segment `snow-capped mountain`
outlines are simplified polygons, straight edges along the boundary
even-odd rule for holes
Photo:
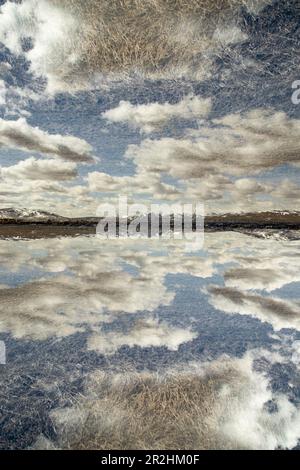
[[[300,212],[294,211],[271,211],[267,212],[239,213],[233,213],[210,215],[206,216],[204,222],[205,227],[214,229],[223,230],[242,228],[254,229],[263,228],[278,228],[282,229],[289,228],[300,229]],[[99,221],[99,217],[78,217],[72,218],[66,217],[40,210],[5,208],[0,209],[0,225],[29,224],[75,226],[95,226]],[[138,217],[147,221],[150,215],[152,226],[159,225],[159,218],[157,214],[147,214]],[[182,216],[177,214],[171,217],[173,225],[180,224]],[[184,217],[185,226],[194,220],[194,216]],[[128,217],[128,223],[133,218]],[[167,224],[170,217],[166,217]]]
[[[33,220],[45,220],[43,221],[50,220],[48,221],[56,220],[60,220],[65,218],[55,214],[49,213],[45,211],[33,210],[23,209],[5,208],[0,210],[0,219],[11,220],[28,220],[26,221]]]

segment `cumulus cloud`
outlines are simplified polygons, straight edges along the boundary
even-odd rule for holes
[[[60,158],[66,160],[77,162],[89,162],[93,160],[91,153],[92,147],[85,141],[79,138],[67,135],[66,136],[47,133],[37,127],[33,127],[28,124],[25,118],[20,118],[15,121],[9,121],[0,119],[0,146],[22,150],[26,152],[35,152]]]
[[[68,240],[56,240],[49,243],[49,251],[46,256],[34,259],[33,252],[35,248],[27,243],[25,248],[31,253],[30,262],[47,273],[49,269],[57,274],[53,278],[43,277],[12,288],[6,288],[0,289],[1,302],[3,306],[1,317],[1,331],[7,331],[17,338],[45,339],[52,336],[64,337],[84,329],[83,324],[92,325],[98,325],[103,321],[111,321],[112,316],[124,313],[136,313],[142,311],[153,311],[160,305],[167,305],[171,303],[174,297],[174,293],[168,290],[163,282],[164,277],[153,273],[151,277],[146,277],[142,272],[136,277],[126,272],[117,265],[115,251],[107,252],[107,247],[99,251],[99,241],[95,239],[91,240],[88,248],[86,238],[77,240],[70,244]],[[78,259],[73,259],[73,254],[74,244],[78,253]],[[64,272],[66,268],[73,274],[69,275]],[[9,249],[16,252],[12,243]],[[44,241],[41,246],[45,248]],[[21,260],[25,261],[22,254]]]
[[[288,257],[286,258],[280,255],[275,257],[275,261],[271,258],[253,259],[251,264],[251,259],[249,259],[249,265],[247,265],[247,260],[240,263],[240,267],[237,267],[226,270],[224,274],[224,279],[227,287],[236,287],[243,290],[247,290],[250,285],[252,289],[263,289],[267,291],[271,291],[277,289],[290,282],[300,282],[300,271],[297,265],[298,261],[297,259],[291,260],[290,270],[288,265],[284,265],[284,261],[288,261]],[[276,266],[276,262],[280,263]]]
[[[235,212],[249,210],[295,209],[300,196],[297,183],[286,179],[274,182],[270,179],[262,178],[260,174],[284,165],[299,166],[299,148],[300,120],[289,118],[286,113],[272,110],[256,109],[242,114],[238,113],[213,120],[209,126],[204,124],[193,130],[188,130],[184,138],[163,137],[159,139],[144,139],[139,144],[129,145],[124,156],[136,165],[136,173],[132,176],[112,176],[102,172],[92,172],[87,175],[88,188],[92,191],[107,192],[117,191],[133,195],[139,194],[150,195],[155,199],[184,200],[199,200],[208,202],[210,211],[222,212],[234,209]],[[157,104],[131,106],[132,115],[127,115],[127,104],[109,111],[112,120],[124,120],[142,128],[147,125],[154,126],[152,111]],[[188,102],[184,100],[179,103],[182,115],[189,114]],[[173,178],[173,184],[165,183],[165,176]],[[165,119],[163,112],[157,114]]]
[[[75,47],[76,36],[79,34],[80,28],[77,20],[63,7],[56,6],[53,1],[41,0],[25,0],[19,3],[7,2],[1,6],[0,25],[0,40],[10,51],[16,55],[22,55],[29,61],[31,72],[38,76],[42,76],[48,79],[48,88],[51,93],[54,90],[61,89],[64,78],[76,60]],[[31,39],[33,47],[26,51],[23,48],[23,43],[25,39]]]
[[[289,118],[285,113],[258,109],[248,112],[244,115],[236,114],[227,116],[222,119],[214,120],[216,127],[202,128],[193,132],[192,138],[181,139],[169,138],[164,138],[157,140],[146,139],[139,145],[130,145],[126,155],[137,164],[138,168],[167,173],[176,178],[183,179],[203,178],[224,173],[239,176],[253,174],[285,164],[299,164],[299,148],[300,120]],[[244,181],[237,184],[237,189],[241,190],[249,188],[249,182]]]
[[[176,351],[182,343],[191,341],[197,337],[197,333],[193,332],[188,328],[186,329],[175,327],[164,322],[159,322],[158,320],[149,318],[143,321],[138,321],[130,331],[123,333],[114,331],[110,332],[96,332],[96,334],[91,336],[88,341],[88,349],[95,350],[103,354],[113,354],[122,346],[126,345],[130,347],[138,346],[143,348],[150,347],[165,347],[172,351]]]
[[[284,112],[262,109],[255,109],[242,114],[238,113],[211,121],[210,127],[201,126],[197,129],[189,130],[184,138],[165,137],[158,139],[145,139],[139,144],[129,145],[125,156],[136,164],[136,180],[140,179],[137,191],[144,183],[144,190],[156,195],[146,184],[147,177],[162,179],[165,174],[177,180],[176,191],[169,195],[171,199],[199,197],[204,201],[216,201],[213,207],[221,211],[234,205],[239,210],[254,210],[259,207],[272,208],[294,208],[299,196],[296,183],[285,181],[276,184],[270,180],[257,179],[262,173],[283,165],[299,166],[299,147],[300,121],[288,117]],[[122,182],[120,177],[118,184]]]
[[[287,178],[284,178],[282,181],[275,185],[273,187],[270,192],[271,195],[275,198],[294,201],[295,207],[299,207],[300,197],[300,189],[299,185]]]
[[[240,156],[241,160],[240,165],[242,172],[244,167],[249,170],[255,171],[270,168],[287,163],[292,164],[299,164],[299,148],[300,120],[291,118],[284,112],[277,112],[270,109],[254,109],[244,115],[236,114],[228,115],[221,119],[216,119],[215,123],[224,127],[225,133],[228,128],[230,135],[229,139],[233,137],[233,133],[238,136],[241,142],[235,150],[236,154],[233,158]]]
[[[209,302],[217,309],[230,314],[248,315],[271,324],[276,331],[285,328],[292,328],[298,330],[300,325],[300,306],[297,291],[300,280],[299,253],[299,241],[287,243],[279,240],[250,238],[245,235],[235,233],[229,234],[210,234],[206,238],[205,247],[210,257],[214,256],[214,262],[223,266],[222,273],[225,287],[213,286],[208,289],[209,295]],[[290,284],[291,292],[288,300],[282,293],[281,289]]]
[[[147,280],[133,277],[120,270],[108,272],[100,267],[97,271],[94,269],[93,275],[78,273],[74,278],[61,274],[52,279],[40,279],[15,288],[1,289],[0,294],[2,304],[4,309],[1,315],[1,330],[11,332],[17,338],[45,339],[52,336],[62,337],[84,330],[82,323],[96,325],[103,321],[110,321],[110,316],[104,312],[115,313],[119,312],[134,313],[145,310],[152,311],[161,304],[169,304],[175,295],[169,291],[155,279]]]
[[[226,233],[210,233],[206,238],[205,245],[210,257],[214,257],[217,263],[224,265],[225,269],[223,273],[224,280],[226,287],[232,287],[247,291],[253,289],[269,292],[280,289],[287,284],[300,281],[299,250],[299,241],[286,243],[286,242],[274,239],[260,239],[242,234],[230,232]],[[230,266],[225,265],[230,262]]]
[[[21,161],[15,165],[7,167],[0,167],[0,189],[1,187],[1,180],[14,180],[16,184],[20,180],[29,180],[62,181],[74,179],[77,175],[76,164],[71,162],[63,162],[55,160],[49,160],[45,159],[41,160],[32,157],[25,160]]]
[[[276,331],[285,328],[293,328],[299,330],[300,326],[300,303],[296,301],[289,301],[278,298],[265,296],[232,288],[226,287],[211,286],[209,289],[211,303],[215,308],[230,314],[249,315],[260,319],[261,321],[270,323]]]
[[[239,52],[229,48],[247,38],[242,30],[241,12],[244,7],[255,16],[269,1],[249,0],[223,0],[217,4],[207,0],[167,2],[163,0],[136,1],[132,0],[103,1],[89,0],[85,2],[78,0],[24,0],[20,2],[7,2],[0,7],[0,40],[14,54],[26,57],[33,75],[47,79],[47,90],[51,93],[97,87],[101,79],[112,77],[124,84],[124,77],[171,78],[208,78],[213,61],[224,53],[228,59]],[[187,132],[184,138],[147,139],[137,145],[130,145],[125,155],[136,165],[136,175],[123,177],[110,175],[100,171],[94,171],[87,176],[87,186],[82,190],[81,201],[86,211],[93,212],[96,208],[87,191],[107,192],[112,193],[116,191],[138,196],[150,195],[157,199],[178,200],[198,198],[207,203],[208,211],[279,209],[294,209],[300,199],[297,184],[287,180],[278,185],[258,179],[258,175],[281,165],[299,165],[299,120],[289,118],[286,113],[265,109],[255,109],[249,112],[232,114],[208,123],[201,122],[198,129]],[[212,100],[191,94],[176,102],[135,104],[122,100],[118,106],[103,113],[103,117],[113,123],[125,123],[147,133],[162,129],[173,119],[193,120],[208,117]],[[17,121],[0,121],[0,145],[62,158],[71,161],[85,162],[92,161],[91,148],[87,142],[71,136],[51,135],[28,124],[24,118]],[[51,185],[66,196],[61,205],[58,199],[51,201],[55,210],[69,213],[76,209],[71,192],[68,204],[66,191],[61,187]],[[0,102],[8,97],[3,85],[0,92]],[[241,61],[247,67],[254,63],[247,57]],[[45,200],[42,194],[39,202],[45,207]],[[9,202],[20,204],[16,197]],[[170,176],[178,181],[170,183]]]
[[[214,251],[218,251],[218,263],[226,264],[231,263],[230,267],[226,266],[223,274],[225,286],[236,288],[239,290],[245,291],[254,289],[269,292],[280,289],[287,284],[300,282],[299,249],[299,241],[285,243],[284,241],[268,239],[260,239],[236,233],[228,233],[221,236],[210,234],[207,240],[206,248],[209,252],[210,257],[214,255]],[[246,245],[248,249],[242,249]]]
[[[42,272],[39,279],[32,279],[13,287],[3,287],[0,291],[2,308],[0,330],[10,333],[17,338],[45,339],[54,336],[63,337],[86,329],[85,325],[92,329],[92,338],[88,346],[97,350],[110,351],[124,344],[146,346],[165,345],[172,350],[176,349],[182,342],[193,339],[196,335],[188,328],[173,327],[164,322],[156,322],[151,318],[137,324],[125,334],[114,330],[111,334],[101,329],[101,322],[109,322],[125,313],[152,312],[162,305],[171,305],[176,293],[165,285],[165,279],[168,274],[185,273],[204,278],[212,276],[215,271],[212,261],[203,259],[200,264],[197,257],[185,255],[184,246],[170,240],[153,242],[152,248],[156,256],[147,256],[142,240],[137,251],[138,240],[110,241],[109,245],[100,243],[96,238],[77,238],[69,239],[34,241],[19,241],[17,245],[12,241],[0,241],[0,251],[3,267],[18,273],[29,266]],[[173,256],[162,256],[161,251],[164,248],[172,251]],[[137,270],[136,275],[130,274],[123,266],[130,266]]]
[[[207,0],[202,0],[167,2],[165,0],[127,1],[91,0],[84,2],[80,0],[24,0],[20,3],[8,2],[1,6],[0,27],[0,39],[11,52],[24,56],[30,62],[30,70],[37,76],[42,76],[47,78],[49,92],[81,89],[86,87],[88,80],[97,75],[127,75],[138,73],[148,77],[176,78],[189,75],[195,78],[203,77],[209,74],[213,57],[230,45],[245,40],[246,36],[239,28],[239,12],[244,5],[251,13],[255,13],[268,2],[249,0],[223,0],[217,4]],[[32,47],[27,49],[22,48],[23,40],[31,38]]]
[[[200,127],[196,130],[189,130],[183,139],[167,137],[156,139],[144,139],[140,144],[130,145],[124,155],[136,165],[136,173],[132,176],[115,176],[99,171],[94,171],[87,174],[81,192],[82,202],[95,210],[89,195],[89,191],[94,192],[129,194],[133,197],[150,194],[154,199],[179,200],[197,198],[209,202],[209,209],[219,212],[231,210],[234,205],[236,211],[268,209],[294,209],[300,196],[297,183],[286,179],[275,183],[270,179],[261,178],[262,173],[282,165],[299,166],[299,141],[300,127],[299,120],[290,118],[285,113],[268,110],[258,109],[242,114],[229,115],[213,121],[210,127]],[[91,147],[83,140],[70,136],[52,135],[28,125],[24,118],[17,121],[0,121],[0,142],[5,146],[59,157],[64,160],[83,162],[92,160]],[[151,111],[144,121],[136,118],[142,129],[144,125],[156,125],[151,116],[153,103],[148,105],[140,105]],[[173,183],[167,182],[165,176],[174,178]],[[133,114],[141,108],[137,105]]]
[[[256,181],[255,179],[246,178],[242,178],[237,180],[236,180],[234,184],[235,190],[241,195],[248,196],[246,195],[251,195],[254,193],[263,193],[264,191],[264,186]]]
[[[109,110],[103,113],[102,116],[109,121],[115,123],[126,123],[141,130],[146,133],[150,133],[164,126],[172,119],[177,118],[186,120],[206,117],[209,113],[211,109],[211,100],[192,95],[184,97],[180,102],[174,104],[166,103],[162,104],[158,103],[153,103],[138,105],[133,105],[129,102],[125,101],[121,101],[118,107]]]
[[[72,407],[56,409],[50,413],[57,431],[56,440],[50,443],[40,436],[35,446],[41,448],[48,446],[69,449],[179,449],[263,449],[292,448],[297,445],[300,434],[299,408],[280,393],[272,392],[267,375],[254,370],[254,360],[264,356],[264,351],[252,351],[240,359],[227,357],[222,357],[208,363],[185,365],[184,371],[179,368],[155,373],[127,373],[117,374],[93,373],[87,381],[85,393]],[[270,411],[266,405],[271,402],[275,404],[275,411]]]
[[[133,196],[139,193],[142,194],[153,194],[155,198],[172,199],[181,194],[174,185],[164,183],[160,181],[160,174],[149,174],[145,172],[131,176],[112,176],[106,173],[95,171],[88,173],[86,178],[89,190],[98,192],[109,193],[127,194]]]
[[[110,241],[109,245],[101,243],[95,238],[82,238],[34,241],[0,241],[1,266],[11,272],[20,273],[29,267],[35,271],[41,272],[39,279],[29,279],[13,287],[1,286],[0,297],[2,308],[0,329],[18,338],[42,339],[67,336],[79,331],[90,331],[88,347],[109,355],[123,345],[146,347],[164,345],[171,350],[186,340],[192,340],[196,334],[188,326],[184,328],[153,320],[153,313],[159,306],[172,304],[175,294],[174,289],[166,286],[166,277],[171,274],[185,274],[207,280],[218,273],[223,275],[226,286],[222,288],[215,286],[209,290],[209,300],[214,307],[228,313],[237,313],[252,316],[271,323],[276,328],[299,328],[299,303],[280,299],[280,291],[275,298],[253,293],[253,289],[272,290],[299,279],[298,243],[291,243],[287,247],[285,243],[247,237],[237,233],[210,233],[205,238],[205,256],[192,256],[185,253],[184,244],[173,240],[152,240],[150,249],[144,245],[144,241],[133,239]],[[101,323],[110,323],[126,313],[137,314],[147,311],[151,317],[144,317],[142,322],[136,321],[130,328],[123,331],[111,325],[109,330],[103,329]],[[241,251],[247,241],[247,250]],[[268,273],[262,270],[268,265]],[[229,287],[230,283],[236,287]]]

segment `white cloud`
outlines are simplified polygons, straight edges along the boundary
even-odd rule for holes
[[[20,3],[7,2],[1,7],[0,24],[0,39],[11,52],[17,55],[24,55],[30,64],[30,69],[35,75],[47,77],[48,83],[48,91],[51,93],[57,90],[62,90],[66,89],[64,82],[64,75],[67,74],[69,69],[73,67],[76,59],[74,42],[80,30],[78,21],[64,8],[59,8],[54,2],[45,0],[25,0]],[[25,53],[22,48],[22,41],[27,38],[31,38],[33,43],[33,47]]]
[[[136,173],[131,176],[115,176],[98,171],[88,173],[83,184],[80,196],[87,212],[95,212],[96,204],[91,199],[89,192],[128,194],[134,198],[149,195],[156,200],[189,201],[196,198],[207,203],[207,212],[271,210],[296,209],[300,194],[296,182],[283,178],[280,182],[260,177],[262,173],[283,165],[299,166],[299,147],[300,121],[288,117],[285,113],[259,109],[242,114],[229,115],[213,122],[211,127],[200,127],[196,130],[189,130],[183,139],[166,137],[159,139],[144,139],[139,145],[129,145],[125,154],[136,166]],[[83,162],[92,161],[91,148],[87,142],[72,136],[51,135],[39,129],[29,126],[24,118],[17,121],[0,121],[0,144],[30,152],[35,151],[46,155],[57,156],[64,160]],[[140,126],[152,122],[151,111],[144,122],[138,120]],[[56,201],[57,211],[66,210],[67,205],[60,204]],[[78,189],[70,191],[70,202]],[[167,182],[165,176],[174,178],[173,182]]]
[[[236,180],[234,184],[236,191],[242,195],[251,195],[258,192],[264,192],[264,190],[263,185],[258,183],[255,179],[245,178],[240,179]]]
[[[257,240],[254,245],[248,239],[247,246],[247,256],[237,256],[231,253],[232,259],[234,259],[235,265],[224,272],[224,278],[226,287],[233,287],[242,290],[255,289],[264,290],[268,292],[278,289],[289,283],[300,282],[300,272],[298,256],[299,242],[291,243],[288,248],[283,244],[276,240],[274,241],[270,240],[265,244],[266,240],[262,240],[260,244]]]
[[[175,104],[166,103],[162,104],[158,103],[153,103],[138,105],[133,105],[129,102],[125,101],[121,101],[118,106],[103,113],[102,116],[109,121],[115,123],[121,123],[123,122],[140,129],[146,133],[150,133],[155,130],[159,129],[167,124],[171,120],[175,118],[187,120],[192,119],[196,119],[206,117],[209,113],[211,109],[211,100],[192,95],[190,95],[183,98],[182,100]]]
[[[45,339],[51,337],[64,337],[79,331],[85,331],[83,324],[92,325],[98,325],[102,322],[111,321],[112,316],[122,313],[136,313],[144,310],[153,311],[161,304],[170,304],[175,294],[168,292],[165,286],[160,284],[158,279],[150,279],[135,278],[115,267],[115,270],[107,271],[107,266],[103,266],[104,260],[103,255],[101,260],[97,258],[100,264],[96,270],[96,265],[91,266],[83,262],[79,266],[73,267],[74,276],[70,277],[63,273],[59,274],[53,279],[41,279],[13,288],[0,290],[1,302],[3,306],[1,317],[1,330],[10,332],[16,338]]]
[[[186,364],[184,370],[178,368],[158,373],[106,373],[96,372],[88,378],[84,394],[73,407],[58,408],[50,413],[57,432],[57,440],[51,444],[60,448],[72,449],[77,448],[80,435],[80,449],[168,449],[172,448],[189,449],[238,449],[271,450],[279,448],[290,449],[297,445],[300,434],[300,412],[298,407],[289,401],[285,395],[271,391],[268,375],[254,371],[254,360],[266,356],[270,361],[270,353],[262,351],[253,351],[240,358],[221,357],[208,363]],[[36,446],[44,447],[50,444],[40,437]],[[278,408],[271,413],[266,405],[271,402]]]
[[[1,315],[1,331],[7,331],[17,338],[45,339],[52,336],[63,337],[85,329],[84,324],[96,326],[103,322],[111,321],[112,317],[127,313],[137,313],[141,311],[153,311],[160,305],[168,305],[173,301],[174,293],[168,290],[164,284],[164,274],[159,275],[154,273],[146,277],[141,270],[140,274],[136,277],[123,270],[116,261],[116,254],[120,248],[125,248],[117,242],[110,244],[110,251],[106,250],[108,245],[102,246],[97,239],[78,238],[73,240],[64,239],[45,241],[40,242],[44,252],[47,245],[49,251],[36,258],[33,253],[37,246],[38,242],[19,242],[27,253],[31,253],[28,260],[40,269],[46,272],[56,272],[56,276],[51,278],[41,276],[38,280],[34,280],[13,288],[4,288],[0,290],[1,303],[3,307]],[[18,270],[16,249],[13,242],[5,241],[3,265],[6,259],[11,270],[11,259],[15,256],[14,267]],[[20,263],[24,263],[24,254],[20,253]],[[77,258],[73,259],[74,249],[78,254]],[[64,272],[64,267],[68,269],[72,276]]]
[[[71,162],[67,162],[55,160],[49,160],[45,159],[41,160],[32,157],[25,160],[21,161],[15,165],[7,167],[0,167],[0,189],[1,187],[1,179],[13,181],[16,185],[20,181],[30,180],[61,181],[76,179],[77,173],[76,164]]]
[[[20,118],[15,121],[7,121],[0,118],[0,146],[19,149],[28,152],[35,152],[62,158],[64,160],[80,162],[87,162],[92,161],[91,151],[92,147],[85,141],[79,138],[67,135],[50,134],[42,130],[37,127],[33,127],[28,124],[25,118]]]
[[[272,392],[266,376],[253,371],[251,361],[257,358],[257,354],[249,352],[243,359],[237,361],[237,369],[242,379],[233,393],[230,383],[223,386],[220,395],[220,401],[221,407],[220,411],[221,425],[219,431],[221,437],[231,442],[231,448],[253,449],[262,450],[264,449],[269,450],[280,448],[292,448],[297,445],[300,434],[300,412],[296,405],[292,404],[286,396],[282,394]],[[271,401],[277,405],[277,410],[271,413],[267,410],[266,404]]]
[[[160,174],[148,174],[147,172],[130,176],[112,176],[102,172],[95,171],[88,174],[86,178],[87,180],[89,190],[92,191],[107,193],[127,194],[134,196],[139,193],[150,194],[154,195],[155,198],[168,199],[172,199],[181,193],[177,190],[175,186],[160,182]]]
[[[211,286],[209,289],[210,296],[209,301],[215,308],[220,310],[229,314],[235,314],[246,315],[258,318],[263,322],[267,322],[271,324],[276,331],[284,328],[289,328],[300,329],[300,305],[299,301],[286,300],[274,297],[269,297],[247,291],[243,291],[233,288],[225,287]]]
[[[290,200],[294,202],[295,208],[299,207],[300,199],[300,189],[299,185],[287,178],[284,178],[282,181],[272,187],[270,193],[273,197],[286,200]]]
[[[0,41],[15,54],[23,55],[30,62],[30,71],[36,75],[46,77],[48,92],[77,90],[86,88],[100,76],[125,77],[135,73],[150,78],[156,77],[173,78],[190,76],[194,78],[206,78],[210,75],[213,58],[225,47],[246,38],[237,25],[241,6],[253,7],[254,2],[241,0],[222,0],[222,8],[207,0],[195,0],[191,3],[181,0],[172,5],[162,0],[132,2],[117,0],[113,3],[109,0],[88,0],[84,2],[80,0],[24,0],[20,3],[8,2],[1,6],[0,25]],[[33,47],[25,51],[22,47],[22,41],[27,38],[31,38]]]
[[[183,139],[167,137],[156,139],[145,139],[139,144],[129,145],[125,156],[136,164],[136,177],[143,176],[143,180],[147,182],[147,175],[152,179],[167,175],[177,180],[176,192],[170,195],[173,199],[198,197],[203,201],[212,201],[209,207],[218,212],[235,208],[235,211],[269,209],[296,209],[299,194],[295,183],[286,180],[279,183],[268,180],[258,179],[258,175],[282,165],[299,166],[299,150],[300,120],[290,118],[283,112],[277,112],[270,110],[257,109],[241,114],[229,115],[213,121],[211,127],[200,127],[196,130],[189,130]]]
[[[88,349],[97,351],[100,353],[108,355],[113,354],[122,346],[126,345],[130,347],[138,346],[143,348],[152,347],[159,347],[164,346],[172,351],[177,351],[181,344],[191,341],[197,337],[197,333],[193,332],[188,328],[186,329],[175,327],[164,322],[149,318],[143,321],[139,320],[130,331],[123,333],[116,331],[108,332],[98,331],[88,339]]]
[[[248,112],[244,115],[235,114],[213,121],[218,127],[201,128],[193,132],[191,138],[180,139],[170,138],[164,138],[157,140],[146,139],[139,145],[130,145],[127,151],[127,156],[137,164],[139,170],[165,172],[176,178],[183,179],[205,178],[210,175],[226,173],[236,176],[242,176],[257,173],[284,164],[299,164],[299,150],[300,120],[290,118],[283,112],[259,109]]]
[[[106,350],[117,348],[119,344],[164,345],[173,350],[183,341],[195,338],[195,333],[189,330],[153,321],[146,318],[145,323],[136,323],[132,330],[125,334],[115,331],[111,334],[104,333],[101,328],[101,322],[108,322],[126,313],[137,314],[145,311],[152,312],[162,305],[169,305],[174,301],[175,292],[164,284],[167,274],[185,273],[204,278],[212,276],[215,271],[213,259],[202,259],[200,263],[197,257],[185,255],[185,245],[171,240],[152,240],[152,248],[156,256],[146,256],[144,242],[132,239],[110,241],[109,246],[95,238],[78,237],[73,239],[56,239],[13,242],[8,240],[0,242],[1,264],[16,273],[29,265],[43,272],[39,279],[30,280],[15,287],[0,289],[0,295],[2,308],[0,329],[10,333],[17,338],[45,339],[54,336],[63,337],[86,329],[85,324],[93,330],[90,347]],[[137,272],[135,276],[124,269],[124,265],[133,266]],[[172,256],[163,256],[160,250],[171,250]],[[48,278],[48,272],[56,275]]]
[[[163,240],[151,240],[150,249],[148,242],[136,239],[110,240],[109,244],[100,242],[97,238],[56,239],[27,241],[0,241],[1,266],[12,272],[20,272],[29,266],[43,273],[40,278],[9,288],[4,286],[0,291],[1,305],[1,330],[11,333],[14,337],[41,339],[66,336],[78,331],[92,330],[89,347],[104,351],[113,351],[123,344],[136,345],[164,344],[171,349],[194,334],[188,327],[183,329],[162,323],[148,322],[142,323],[136,322],[126,333],[113,327],[110,334],[102,329],[101,323],[112,321],[125,313],[137,314],[145,311],[152,312],[162,305],[171,305],[175,294],[174,289],[166,286],[166,275],[185,274],[207,280],[218,273],[224,275],[225,287],[214,286],[209,293],[209,301],[218,309],[227,313],[236,313],[252,316],[271,323],[276,328],[299,328],[300,323],[299,304],[280,298],[280,293],[276,293],[276,298],[254,293],[253,289],[271,291],[299,279],[300,274],[298,258],[299,242],[288,243],[271,240],[262,240],[235,233],[209,233],[205,238],[205,256],[190,256],[185,253],[185,241]],[[240,251],[247,243],[247,250]],[[128,270],[124,266],[131,267],[134,271]],[[263,271],[268,265],[269,272]],[[202,309],[199,303],[199,316]]]

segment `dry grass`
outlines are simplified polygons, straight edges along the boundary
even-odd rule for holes
[[[240,359],[223,356],[214,361],[200,364],[194,363],[186,364],[184,369],[178,367],[159,373],[141,372],[113,373],[97,372],[92,374],[86,384],[85,394],[75,400],[73,407],[54,410],[50,415],[57,433],[55,442],[46,440],[41,435],[37,442],[35,448],[87,449],[118,450],[137,449],[155,450],[160,449],[170,450],[211,449],[265,449],[292,448],[297,445],[300,432],[300,410],[292,403],[286,395],[272,391],[268,377],[263,371],[258,372],[253,369],[253,361],[259,358],[261,351],[252,351]],[[266,404],[272,404],[277,406],[277,411],[271,412]]]
[[[222,448],[225,444],[216,432],[218,425],[217,419],[218,397],[221,388],[227,383],[240,380],[236,371],[229,369],[205,378],[195,374],[172,374],[160,378],[152,374],[132,374],[126,377],[101,376],[88,386],[92,396],[80,402],[71,410],[73,418],[69,416],[63,422],[68,423],[64,430],[60,429],[61,440],[60,447],[70,449],[202,449]],[[76,424],[73,429],[70,425],[75,418]]]
[[[180,69],[184,71],[196,69],[198,73],[201,66],[200,55],[207,52],[207,57],[201,57],[209,61],[210,49],[215,47],[221,41],[214,34],[217,28],[233,25],[238,15],[239,8],[244,4],[250,5],[252,0],[113,0],[90,0],[86,1],[76,0],[51,0],[56,4],[73,12],[75,17],[81,19],[82,29],[80,33],[80,37],[76,38],[76,51],[81,59],[77,63],[77,73],[97,71],[103,73],[119,72],[124,73],[136,70],[143,71],[146,75],[165,74],[168,70],[172,76],[172,71]]]

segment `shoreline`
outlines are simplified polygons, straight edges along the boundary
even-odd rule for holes
[[[40,239],[47,238],[70,237],[70,238],[84,236],[96,236],[96,224],[92,225],[71,225],[43,224],[30,223],[24,224],[0,224],[0,239]],[[271,234],[275,232],[282,233],[296,232],[297,236],[296,238],[300,238],[300,225],[274,224],[267,223],[263,224],[257,224],[246,223],[242,224],[234,223],[224,223],[219,222],[215,223],[205,223],[204,228],[204,232],[208,233],[219,232],[237,232],[259,237],[264,239],[264,234]]]

